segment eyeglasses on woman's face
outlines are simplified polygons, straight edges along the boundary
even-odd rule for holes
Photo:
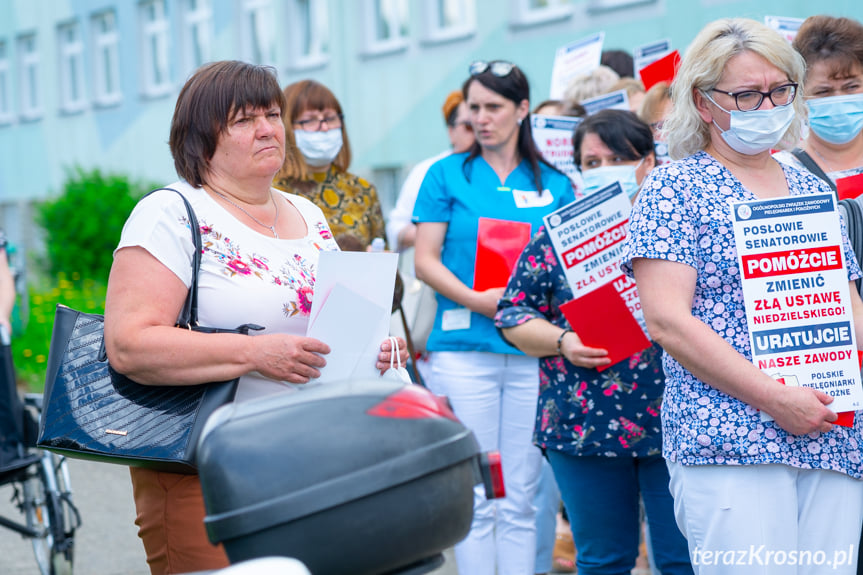
[[[304,131],[313,132],[324,130],[323,126],[326,124],[328,130],[341,128],[343,118],[343,114],[328,114],[310,115],[303,114],[298,120],[294,122],[295,126]]]
[[[750,111],[757,110],[762,104],[765,97],[767,97],[775,107],[787,106],[793,102],[797,93],[798,83],[786,83],[766,92],[755,90],[746,90],[738,92],[730,92],[713,87],[710,91],[721,93],[734,98],[738,111]]]
[[[508,76],[516,66],[513,63],[500,60],[488,61],[474,61],[469,67],[469,72],[472,77],[488,71],[493,75],[500,78]]]

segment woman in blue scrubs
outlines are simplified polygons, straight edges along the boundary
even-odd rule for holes
[[[541,453],[532,443],[539,382],[537,361],[513,348],[499,336],[492,320],[506,283],[487,289],[473,290],[480,217],[529,224],[531,235],[537,232],[544,216],[574,200],[570,179],[543,161],[532,137],[529,116],[529,84],[523,72],[511,62],[494,61],[472,63],[469,77],[462,88],[477,141],[468,153],[450,155],[431,166],[422,184],[412,218],[417,225],[415,255],[416,275],[438,293],[438,310],[427,347],[430,352],[429,386],[437,393],[448,396],[458,417],[474,432],[483,451],[498,450],[501,454],[507,494],[502,500],[486,501],[481,485],[476,492],[474,519],[470,535],[454,549],[460,573],[477,575],[522,575],[533,572],[535,552],[535,511],[532,505],[540,471]]]

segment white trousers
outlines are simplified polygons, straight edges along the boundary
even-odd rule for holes
[[[475,435],[482,451],[499,450],[501,455],[506,495],[503,499],[488,501],[481,483],[475,489],[474,518],[469,536],[455,547],[455,555],[460,575],[524,575],[534,573],[536,523],[536,511],[533,505],[541,468],[541,451],[531,443],[537,407],[539,375],[537,359],[524,356],[476,352],[432,352],[430,362],[431,373],[427,383],[434,393],[448,397],[457,416]]]
[[[729,465],[703,465],[685,466],[668,461],[676,520],[687,540],[695,574],[701,575],[766,575],[855,574],[863,510],[863,482],[834,471],[800,469],[780,464],[735,466]]]

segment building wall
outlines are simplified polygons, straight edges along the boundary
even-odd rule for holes
[[[605,47],[627,49],[667,37],[681,53],[704,24],[718,17],[744,16],[762,20],[765,15],[805,17],[816,12],[810,0],[542,0],[538,3],[561,4],[545,22],[525,23],[518,15],[531,0],[474,0],[475,25],[462,35],[448,40],[434,40],[427,30],[439,0],[392,0],[408,9],[406,37],[379,54],[368,50],[370,9],[390,0],[313,0],[326,3],[329,35],[328,54],[318,61],[302,63],[296,58],[297,25],[296,8],[300,0],[210,0],[212,19],[212,59],[244,59],[243,8],[249,2],[270,2],[271,14],[260,29],[272,28],[273,61],[283,85],[310,76],[328,85],[342,102],[354,155],[352,171],[368,177],[379,186],[385,209],[392,204],[400,180],[411,165],[444,149],[447,143],[440,107],[447,93],[465,80],[469,63],[477,59],[509,59],[524,69],[531,81],[533,103],[547,98],[555,49],[598,30],[605,30]],[[168,183],[176,178],[166,139],[176,96],[189,71],[184,69],[181,46],[186,39],[181,24],[186,0],[164,0],[169,30],[170,89],[159,95],[142,95],[141,5],[138,0],[6,0],[0,4],[0,42],[5,43],[12,97],[10,118],[0,124],[0,224],[14,242],[30,247],[39,244],[28,215],[30,202],[58,193],[69,168],[75,165],[128,174],[139,180]],[[92,16],[107,9],[115,9],[119,46],[121,100],[114,105],[100,106],[93,102]],[[57,25],[78,21],[84,46],[85,96],[81,110],[71,113],[60,111]],[[35,119],[21,117],[16,43],[20,34],[36,33],[41,115]],[[829,14],[863,19],[863,3],[858,0],[826,0],[817,5]],[[617,9],[599,10],[598,5],[626,5]]]

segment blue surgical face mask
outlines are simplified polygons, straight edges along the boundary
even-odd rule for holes
[[[335,128],[330,130],[313,132],[301,130],[295,130],[294,133],[296,144],[308,165],[314,167],[322,167],[327,166],[333,162],[341,149],[343,145],[342,133],[341,128]]]
[[[848,143],[858,135],[863,127],[863,93],[857,94],[832,96],[808,100],[806,103],[809,110],[809,124],[812,131],[821,139],[829,143],[839,145]]]
[[[639,190],[639,186],[636,175],[636,171],[645,159],[643,157],[637,165],[603,166],[591,169],[583,170],[581,174],[584,182],[584,187],[583,192],[585,196],[589,196],[597,191],[610,185],[615,182],[619,182],[624,192],[632,199],[636,196]]]
[[[794,120],[795,112],[792,104],[764,110],[755,110],[743,112],[738,110],[729,111],[715,102],[706,92],[702,92],[706,98],[723,111],[730,115],[730,125],[728,130],[723,130],[713,121],[714,125],[719,129],[724,140],[731,148],[739,153],[747,155],[755,155],[775,147],[781,140]]]

